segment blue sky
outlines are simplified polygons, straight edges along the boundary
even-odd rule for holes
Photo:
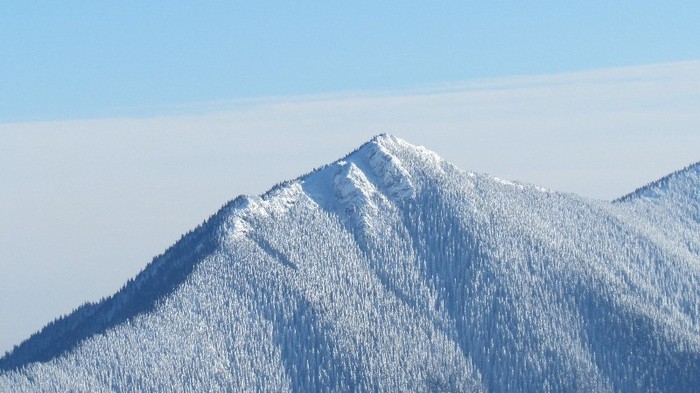
[[[516,75],[531,75],[698,59],[700,55],[700,3],[692,1],[640,2],[636,1],[444,2],[305,2],[162,2],[124,1],[27,2],[3,1],[0,5],[0,122],[12,122],[150,115],[173,112],[173,106],[254,97],[281,96],[362,90],[401,89],[419,85]]]
[[[153,2],[4,2],[0,2],[0,285],[0,354],[56,317],[114,292],[173,242],[238,194],[254,195],[341,157],[378,133],[390,132],[412,143],[425,145],[461,168],[599,199],[612,199],[700,159],[700,2],[442,2],[239,2],[198,3],[172,2],[166,6]]]

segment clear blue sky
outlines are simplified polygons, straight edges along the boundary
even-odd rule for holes
[[[4,1],[0,3],[0,123],[27,121],[151,115],[168,112],[176,105],[265,96],[283,96],[355,90],[397,89],[427,84],[503,76],[543,74],[599,68],[698,59],[700,55],[700,1],[641,2],[637,1],[441,2],[253,1],[239,2],[57,1]]]

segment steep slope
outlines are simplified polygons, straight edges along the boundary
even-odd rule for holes
[[[50,334],[40,332],[22,345],[39,350],[15,351],[1,361],[8,370],[0,374],[0,391],[157,391],[161,390],[328,391],[690,391],[700,384],[700,252],[677,239],[695,230],[682,214],[658,222],[652,204],[637,205],[633,196],[611,204],[553,192],[462,171],[427,150],[383,134],[341,160],[294,181],[281,184],[261,197],[239,197],[155,261],[115,296],[65,318]],[[692,195],[679,209],[698,209],[697,181]],[[679,200],[669,187],[667,199]]]
[[[614,202],[620,209],[629,213],[629,221],[635,223],[637,227],[644,229],[647,234],[674,248],[677,253],[684,253],[694,255],[700,254],[700,203],[700,162],[666,176],[619,199]]]

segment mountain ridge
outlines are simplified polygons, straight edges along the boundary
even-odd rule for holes
[[[221,217],[233,214],[249,206],[254,197],[240,195],[223,206],[200,225],[182,236],[180,240],[168,248],[164,253],[157,256],[133,278],[129,280],[114,294],[101,299],[97,302],[87,302],[71,312],[52,321],[0,358],[0,370],[12,370],[26,363],[37,361],[47,361],[75,347],[83,337],[66,337],[60,340],[62,344],[57,351],[47,351],[47,347],[57,339],[53,335],[53,330],[69,330],[85,324],[85,319],[96,318],[101,321],[87,329],[93,334],[102,333],[111,326],[125,321],[141,312],[149,311],[158,299],[173,290],[194,266],[185,266],[182,273],[173,272],[180,280],[153,282],[152,278],[156,273],[149,274],[151,269],[157,271],[164,265],[168,266],[167,262],[168,256],[176,253],[177,248],[182,248],[193,243],[198,243],[197,239],[202,237],[202,233],[220,232],[222,223]],[[292,180],[280,182],[259,197],[263,202],[272,198],[280,191],[294,182],[303,181],[316,173],[343,161],[383,139],[391,140],[396,138],[388,134],[379,134],[339,160],[315,169]],[[118,314],[120,309],[125,307],[120,300],[128,293],[139,289],[142,285],[148,287],[164,287],[154,290],[156,297],[132,306],[133,308],[123,316],[113,321],[111,315]],[[27,351],[25,343],[31,340],[40,341],[38,347]]]
[[[677,233],[687,234],[686,224],[642,218],[635,207],[577,197],[463,171],[423,148],[383,133],[336,162],[276,186],[260,197],[237,197],[147,266],[120,296],[128,306],[103,311],[115,323],[79,332],[88,337],[48,359],[0,374],[0,388],[59,390],[68,374],[80,391],[94,388],[164,390],[171,384],[214,390],[235,386],[244,390],[275,386],[283,390],[530,390],[653,391],[655,387],[685,388],[700,383],[700,333],[699,314],[700,252],[670,239]],[[128,307],[134,295],[155,282],[154,298],[145,297],[146,308],[133,310]],[[665,236],[651,236],[661,225],[668,230]],[[147,364],[141,372],[129,364]]]
[[[700,161],[689,165],[681,169],[673,172],[657,180],[651,182],[643,186],[638,188],[630,193],[616,199],[612,202],[623,202],[638,198],[646,197],[648,198],[659,197],[661,192],[668,191],[669,185],[685,177],[695,177],[695,182],[698,183],[698,176],[700,176]]]

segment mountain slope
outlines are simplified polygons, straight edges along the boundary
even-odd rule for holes
[[[675,214],[656,213],[660,204],[636,204],[644,198],[630,197],[611,203],[595,201],[461,171],[430,151],[382,134],[341,160],[291,182],[281,184],[261,197],[239,197],[153,262],[117,295],[65,318],[51,333],[38,333],[1,361],[0,391],[80,391],[237,390],[348,391],[689,391],[700,384],[700,252],[685,239],[696,229],[683,213],[698,208],[697,179],[689,178],[690,200],[662,207]],[[668,187],[668,199],[676,201],[675,189]]]
[[[700,188],[700,162],[666,176],[619,199],[614,202],[620,209],[628,212],[629,217],[627,221],[632,222],[649,236],[655,238],[660,242],[674,248],[676,253],[681,253],[687,259],[700,254]]]

